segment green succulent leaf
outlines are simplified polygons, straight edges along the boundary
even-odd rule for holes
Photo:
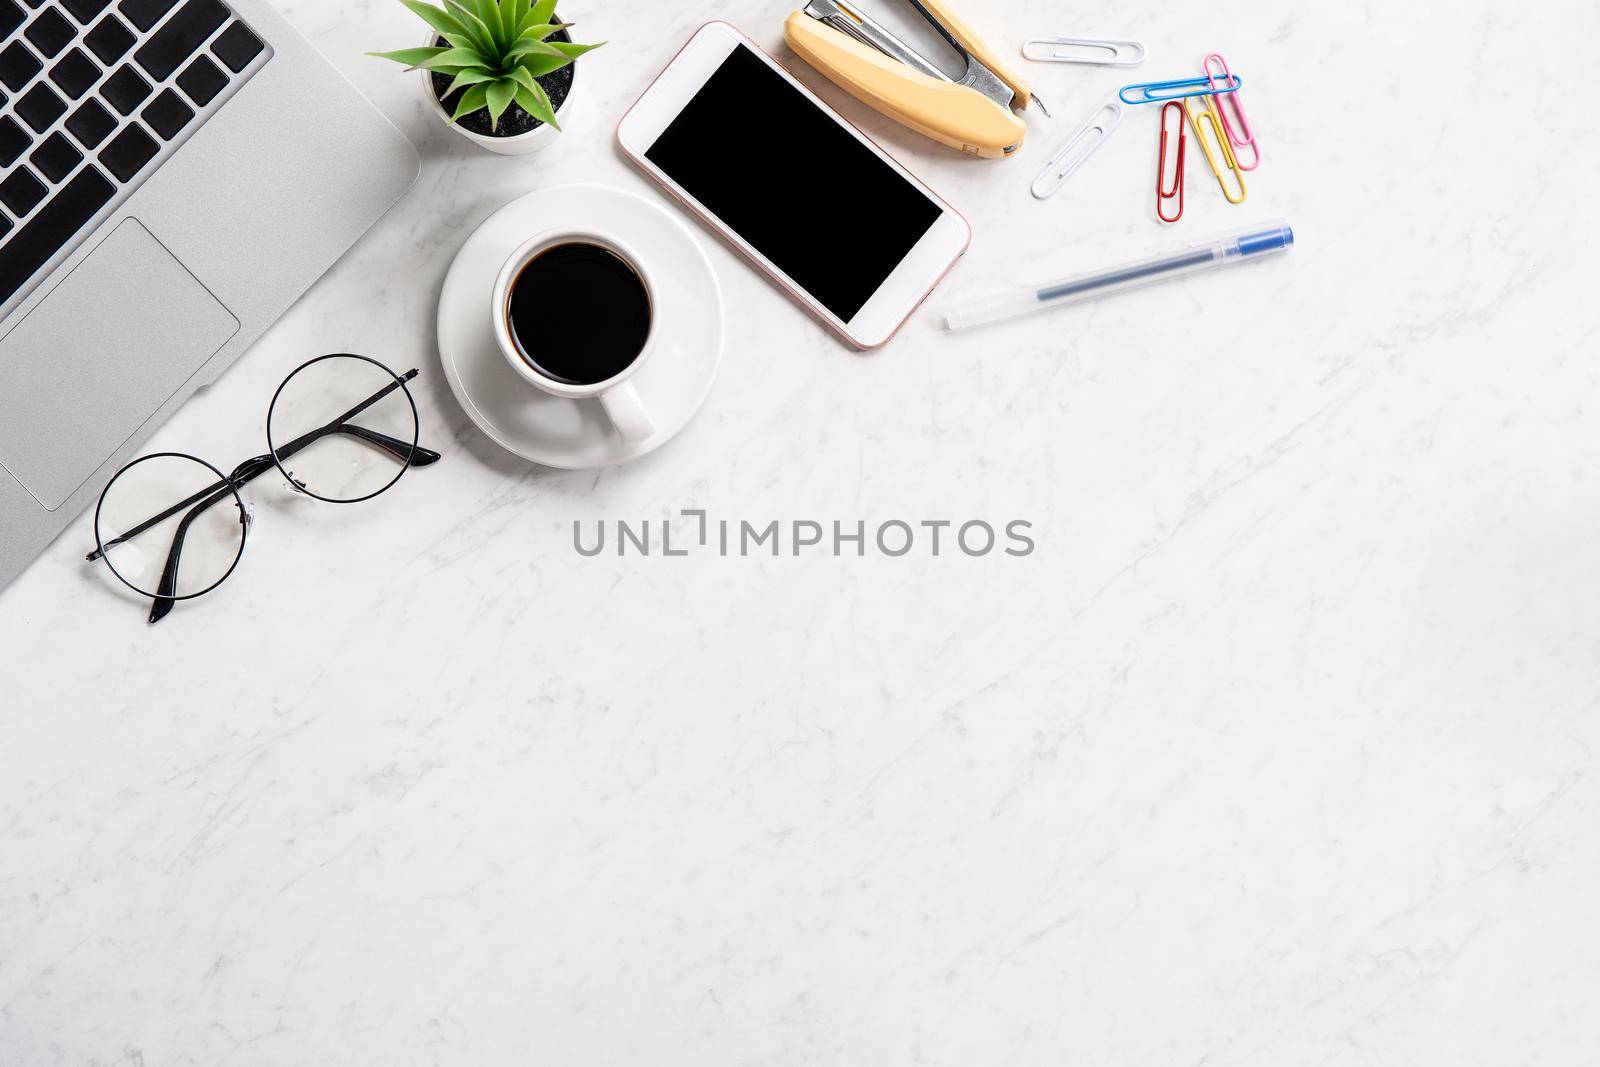
[[[506,58],[511,59],[526,55],[542,55],[566,58],[563,53],[549,42],[533,40],[523,40],[518,42],[507,51]]]
[[[574,60],[588,52],[600,47],[607,42],[600,42],[593,44],[581,44],[559,41],[551,41],[546,43],[569,59]]]
[[[524,14],[517,24],[516,28],[515,37],[519,40],[527,36],[533,35],[536,28],[542,26],[551,24],[535,18],[537,13],[531,10]]]
[[[496,80],[499,76],[487,70],[480,68],[469,68],[456,74],[443,94],[442,98],[448,98],[460,89],[470,85],[479,84],[489,81]]]
[[[499,46],[494,35],[481,17],[461,0],[445,0],[469,34],[475,37],[478,46],[485,58],[492,59],[498,54]]]
[[[399,0],[402,4],[442,35],[463,33],[463,27],[452,13],[419,0]]]
[[[510,37],[509,32],[503,21],[503,10],[497,0],[473,0],[477,15],[489,29],[497,47],[503,48],[509,43]]]
[[[531,89],[523,85],[518,85],[515,97],[517,103],[528,113],[556,130],[560,129],[548,96],[540,85],[536,83]]]
[[[517,61],[518,69],[522,70],[532,77],[537,78],[553,72],[569,64],[571,60],[565,56],[542,54],[528,54],[520,57]]]
[[[488,85],[486,99],[491,121],[491,130],[496,129],[500,118],[512,103],[520,86],[514,81],[505,78]]]
[[[383,58],[403,64],[409,68],[415,68],[443,53],[448,50],[441,47],[420,47],[386,52],[372,52],[367,54],[379,58]]]
[[[425,69],[448,73],[454,73],[462,69],[483,65],[483,57],[478,53],[470,49],[460,48],[452,48],[443,51],[419,64]]]
[[[507,41],[514,41],[516,37],[516,31],[521,19],[523,12],[519,10],[520,6],[517,0],[499,0],[499,10],[502,27]]]
[[[560,69],[599,46],[547,39],[573,25],[555,20],[555,0],[401,0],[405,7],[431,27],[445,45],[368,54],[451,77],[442,98],[459,95],[452,118],[457,121],[479,110],[488,110],[492,130],[514,102],[537,119],[559,130],[550,98],[537,79]]]
[[[558,30],[566,28],[564,24],[542,23],[519,26],[516,38],[518,42],[530,40],[543,41]]]
[[[452,10],[451,14],[457,24],[456,28],[449,32],[443,32],[439,35],[453,47],[468,48],[483,54],[489,54],[493,52],[492,44],[478,27],[460,13]]]
[[[525,67],[516,66],[511,68],[507,75],[508,79],[517,84],[531,89],[535,84],[534,77]]]
[[[452,117],[452,121],[458,121],[464,117],[487,106],[487,87],[481,84],[472,86],[466,89],[456,107]]]

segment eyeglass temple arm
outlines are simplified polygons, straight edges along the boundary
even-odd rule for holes
[[[407,463],[409,455],[409,465],[419,467],[432,465],[442,458],[441,454],[418,445],[414,446],[396,438],[352,424],[347,423],[329,428],[328,433],[338,432],[347,434],[383,450],[401,463]]]
[[[240,464],[223,484],[218,482],[210,496],[196,504],[180,521],[174,535],[152,607],[148,622],[153,625],[170,613],[176,602],[177,577],[182,548],[189,528],[205,511],[216,504],[233,496],[235,492],[273,467],[274,461],[270,455],[254,457]],[[246,516],[240,515],[240,522],[246,521]]]
[[[354,425],[327,426],[285,447],[282,455],[286,458],[321,437],[343,432],[374,445],[403,463],[407,452],[411,452],[410,466],[428,466],[442,459],[440,453],[418,446],[414,447],[398,439]],[[193,504],[197,515],[230,495],[226,490],[227,482],[216,482],[130,529],[123,534],[105,543],[104,549],[116,547]],[[273,466],[273,456],[262,455],[242,463],[230,480],[236,490],[254,480]],[[100,559],[104,553],[101,548],[96,548],[84,557],[89,563]]]
[[[229,478],[211,484],[198,492],[140,523],[86,555],[86,561],[92,562],[101,558],[105,551],[128,541],[186,508],[195,506],[192,514],[182,521],[186,524],[200,513],[258,477],[273,466],[272,456],[256,456],[240,464]]]
[[[334,420],[290,442],[279,450],[280,457],[287,458],[322,437],[334,432],[344,432],[378,446],[404,463],[408,452],[411,456],[410,464],[414,466],[428,466],[442,458],[439,453],[419,446],[414,447],[395,438],[356,426],[345,424],[347,420],[388,395],[400,383],[391,383]],[[133,527],[103,546],[108,549],[124,543],[146,530],[224,488],[227,482],[216,482]],[[272,455],[256,457],[241,464],[235,471],[231,481],[235,488],[240,488],[272,466]],[[86,555],[85,560],[93,563],[105,553],[98,547]],[[241,481],[238,476],[247,468],[264,462],[265,466],[251,472]],[[412,369],[400,378],[402,382],[416,377],[419,371]],[[212,506],[213,499],[201,508]]]
[[[174,536],[152,606],[149,623],[154,624],[170,613],[176,603],[175,596],[181,553],[189,526],[206,510],[231,496],[234,489],[242,488],[276,464],[271,454],[256,457],[241,464],[230,477],[231,488],[220,483],[210,497],[197,503],[180,522]],[[337,423],[322,427],[285,446],[279,453],[279,459],[286,459],[318,439],[343,432],[371,444],[406,464],[408,453],[413,466],[428,466],[442,458],[438,453],[353,424]],[[170,509],[167,516],[177,509]]]
[[[180,522],[174,536],[152,606],[149,623],[154,624],[169,614],[175,604],[176,583],[182,548],[189,527],[205,511],[257,478],[277,462],[290,457],[317,440],[335,433],[345,433],[374,445],[401,462],[414,466],[426,466],[439,461],[441,454],[347,422],[417,375],[418,371],[413,369],[332,421],[290,442],[277,451],[277,460],[271,454],[255,457],[240,464],[224,482],[218,482],[131,529],[105,546],[109,548],[124,542],[188,506],[194,505]],[[98,548],[85,557],[90,561],[100,558],[104,553]]]
[[[414,466],[428,466],[442,458],[437,452],[405,442],[393,437],[350,424],[350,420],[417,376],[419,372],[413,368],[339,416],[282,446],[276,452],[279,461],[289,458],[313,442],[336,432],[344,432],[379,447],[401,462]]]

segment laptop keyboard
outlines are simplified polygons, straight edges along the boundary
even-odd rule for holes
[[[270,57],[271,49],[220,0],[0,0],[0,285],[0,309],[88,233],[94,221],[121,203],[224,104]]]

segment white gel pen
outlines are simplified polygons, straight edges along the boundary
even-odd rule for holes
[[[1105,270],[997,294],[953,307],[946,315],[946,330],[958,331],[996,323],[1061,306],[1205,270],[1236,264],[1288,251],[1294,244],[1293,230],[1283,220],[1274,220],[1198,243],[1179,252],[1148,258]]]

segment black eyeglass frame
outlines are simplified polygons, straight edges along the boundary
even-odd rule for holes
[[[231,575],[242,557],[251,521],[249,510],[238,490],[251,479],[236,482],[210,463],[193,454],[174,452],[159,452],[139,457],[123,466],[102,491],[96,505],[93,523],[97,549],[84,557],[87,562],[105,558],[109,570],[123,584],[141,596],[173,603],[198,597],[215,589]],[[225,485],[234,499],[242,529],[238,548],[226,572],[209,586],[194,593],[163,597],[155,596],[133,584],[106,558],[107,550],[121,544],[187,506],[198,503],[201,498],[209,494],[218,494],[218,502],[226,497],[219,492]],[[119,478],[142,462],[167,458],[191,460],[216,474],[218,481],[159,515],[151,518],[134,530],[107,543],[100,536],[100,513],[107,493]],[[180,526],[180,530],[174,535],[174,547],[180,550],[189,523],[215,504],[208,502],[195,508]],[[177,553],[169,552],[169,565],[175,578]],[[153,610],[151,622],[159,621]]]
[[[195,599],[218,588],[233,572],[242,558],[252,516],[238,491],[275,466],[294,491],[330,503],[357,503],[369,500],[393,487],[409,468],[431,465],[443,457],[438,453],[420,446],[420,416],[406,383],[420,374],[415,368],[400,376],[376,359],[353,353],[330,353],[311,359],[295,368],[276,389],[268,410],[268,453],[240,462],[228,476],[207,461],[187,453],[163,452],[140,457],[123,466],[100,493],[94,513],[95,550],[85,556],[87,562],[104,559],[116,578],[139,595],[152,598],[151,625],[168,615],[178,601]],[[275,449],[271,438],[272,415],[285,386],[301,371],[328,358],[355,358],[372,364],[390,376],[393,381],[333,420]],[[140,463],[159,458],[176,458],[194,461],[217,475],[217,481],[105,543],[100,534],[100,517],[107,493],[119,478]],[[395,477],[376,491],[357,498],[329,498],[313,492],[282,465],[284,461],[316,441],[336,433],[345,433],[384,452],[401,463]],[[204,512],[232,495],[242,527],[238,549],[225,574],[199,592],[176,594],[177,568],[188,527]],[[108,551],[186,508],[190,508],[174,535],[157,593],[153,594],[131,583],[106,557]],[[414,431],[411,443],[351,424],[347,421],[391,394],[398,387],[412,410]]]
[[[354,358],[370,363],[394,379],[408,402],[413,416],[413,437],[406,455],[414,458],[419,449],[420,433],[420,417],[414,399],[404,384],[417,376],[418,372],[415,368],[400,376],[379,361],[363,355],[348,353],[329,353],[307,361],[290,373],[277,388],[269,405],[266,423],[268,456],[291,485],[300,493],[326,502],[345,504],[365,502],[387,491],[413,466],[425,466],[437,460],[438,454],[422,449],[434,458],[422,463],[400,456],[389,445],[378,443],[380,438],[392,442],[398,440],[357,427],[345,426],[345,422],[391,393],[394,386],[388,386],[329,423],[286,444],[281,457],[272,440],[273,415],[283,391],[297,374],[316,364],[329,359]],[[336,424],[346,432],[389,453],[402,463],[392,480],[373,492],[358,498],[326,498],[313,491],[283,466],[282,459],[292,458],[295,453],[326,434]]]

